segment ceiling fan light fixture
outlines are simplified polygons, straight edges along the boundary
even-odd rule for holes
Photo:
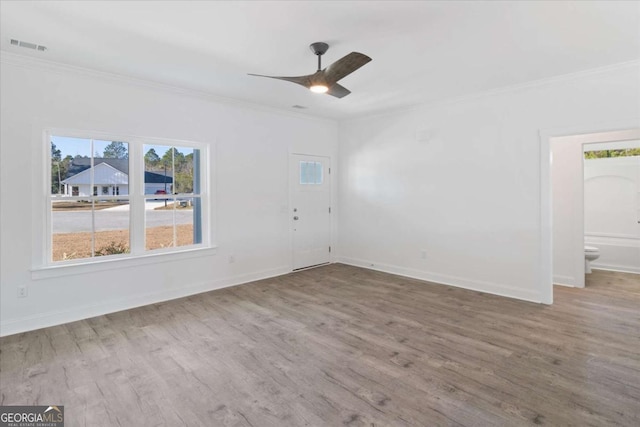
[[[309,88],[312,92],[322,94],[322,93],[326,93],[328,91],[328,87],[326,85],[322,84],[315,84],[309,87]]]
[[[273,76],[254,74],[248,74],[253,76],[271,78],[291,82],[303,86],[315,93],[322,94],[326,93],[337,98],[342,98],[352,93],[337,82],[355,71],[367,63],[371,61],[371,58],[359,52],[352,52],[332,64],[328,67],[322,69],[321,59],[322,55],[326,52],[329,47],[325,42],[317,42],[310,45],[312,52],[317,56],[318,62],[318,68],[316,72],[309,75],[288,77],[284,76]]]

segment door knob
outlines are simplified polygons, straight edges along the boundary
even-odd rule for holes
[[[294,216],[293,219],[295,220],[299,220],[299,217],[298,216]]]

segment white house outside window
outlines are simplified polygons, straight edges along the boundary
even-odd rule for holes
[[[206,147],[196,143],[190,143],[132,139],[126,140],[84,138],[52,134],[47,138],[50,145],[49,168],[49,194],[47,198],[48,234],[45,264],[56,264],[90,262],[97,257],[112,256],[128,257],[208,246],[206,212],[204,201],[207,195],[203,179],[207,166]]]

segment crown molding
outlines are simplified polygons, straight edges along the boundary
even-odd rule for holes
[[[125,75],[101,71],[94,69],[76,66],[34,57],[16,54],[5,50],[0,50],[0,63],[31,69],[36,69],[64,74],[74,74],[80,76],[99,79],[105,81],[136,86],[200,99],[219,104],[262,112],[331,124],[337,124],[337,120],[278,108],[213,94],[205,91],[187,88]]]
[[[610,65],[531,81],[443,99],[413,104],[409,106],[371,113],[366,113],[343,119],[333,119],[264,105],[213,94],[205,91],[170,85],[165,83],[142,79],[126,75],[111,73],[13,53],[5,50],[0,50],[0,63],[34,69],[39,69],[51,72],[68,73],[110,81],[117,83],[126,84],[197,98],[224,105],[325,123],[338,124],[362,121],[380,117],[387,117],[405,113],[415,112],[421,109],[455,104],[508,93],[575,80],[627,68],[640,67],[640,59]]]
[[[373,118],[394,116],[400,114],[414,112],[422,109],[455,104],[508,93],[513,93],[524,90],[565,82],[577,80],[595,75],[602,74],[627,68],[640,67],[640,59],[638,59],[591,69],[540,79],[513,85],[510,85],[478,92],[421,103],[417,103],[406,107],[401,107],[376,113],[364,114],[360,116],[350,118],[338,121],[340,124],[350,122],[354,122],[368,120]]]

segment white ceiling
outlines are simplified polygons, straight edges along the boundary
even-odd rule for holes
[[[640,2],[597,2],[495,2],[343,1],[257,2],[135,1],[36,2],[3,0],[0,4],[0,48],[5,51],[202,91],[215,95],[288,110],[295,104],[307,106],[306,114],[336,119],[351,118],[526,82],[633,60],[640,58]],[[300,86],[287,82],[248,76],[247,73],[294,76],[315,72],[316,59],[307,46],[314,41],[326,41],[331,47],[322,60],[325,66],[354,50],[372,56],[372,62],[339,82],[353,93],[342,99],[312,93]],[[48,50],[43,53],[9,45],[12,38],[48,46]]]

